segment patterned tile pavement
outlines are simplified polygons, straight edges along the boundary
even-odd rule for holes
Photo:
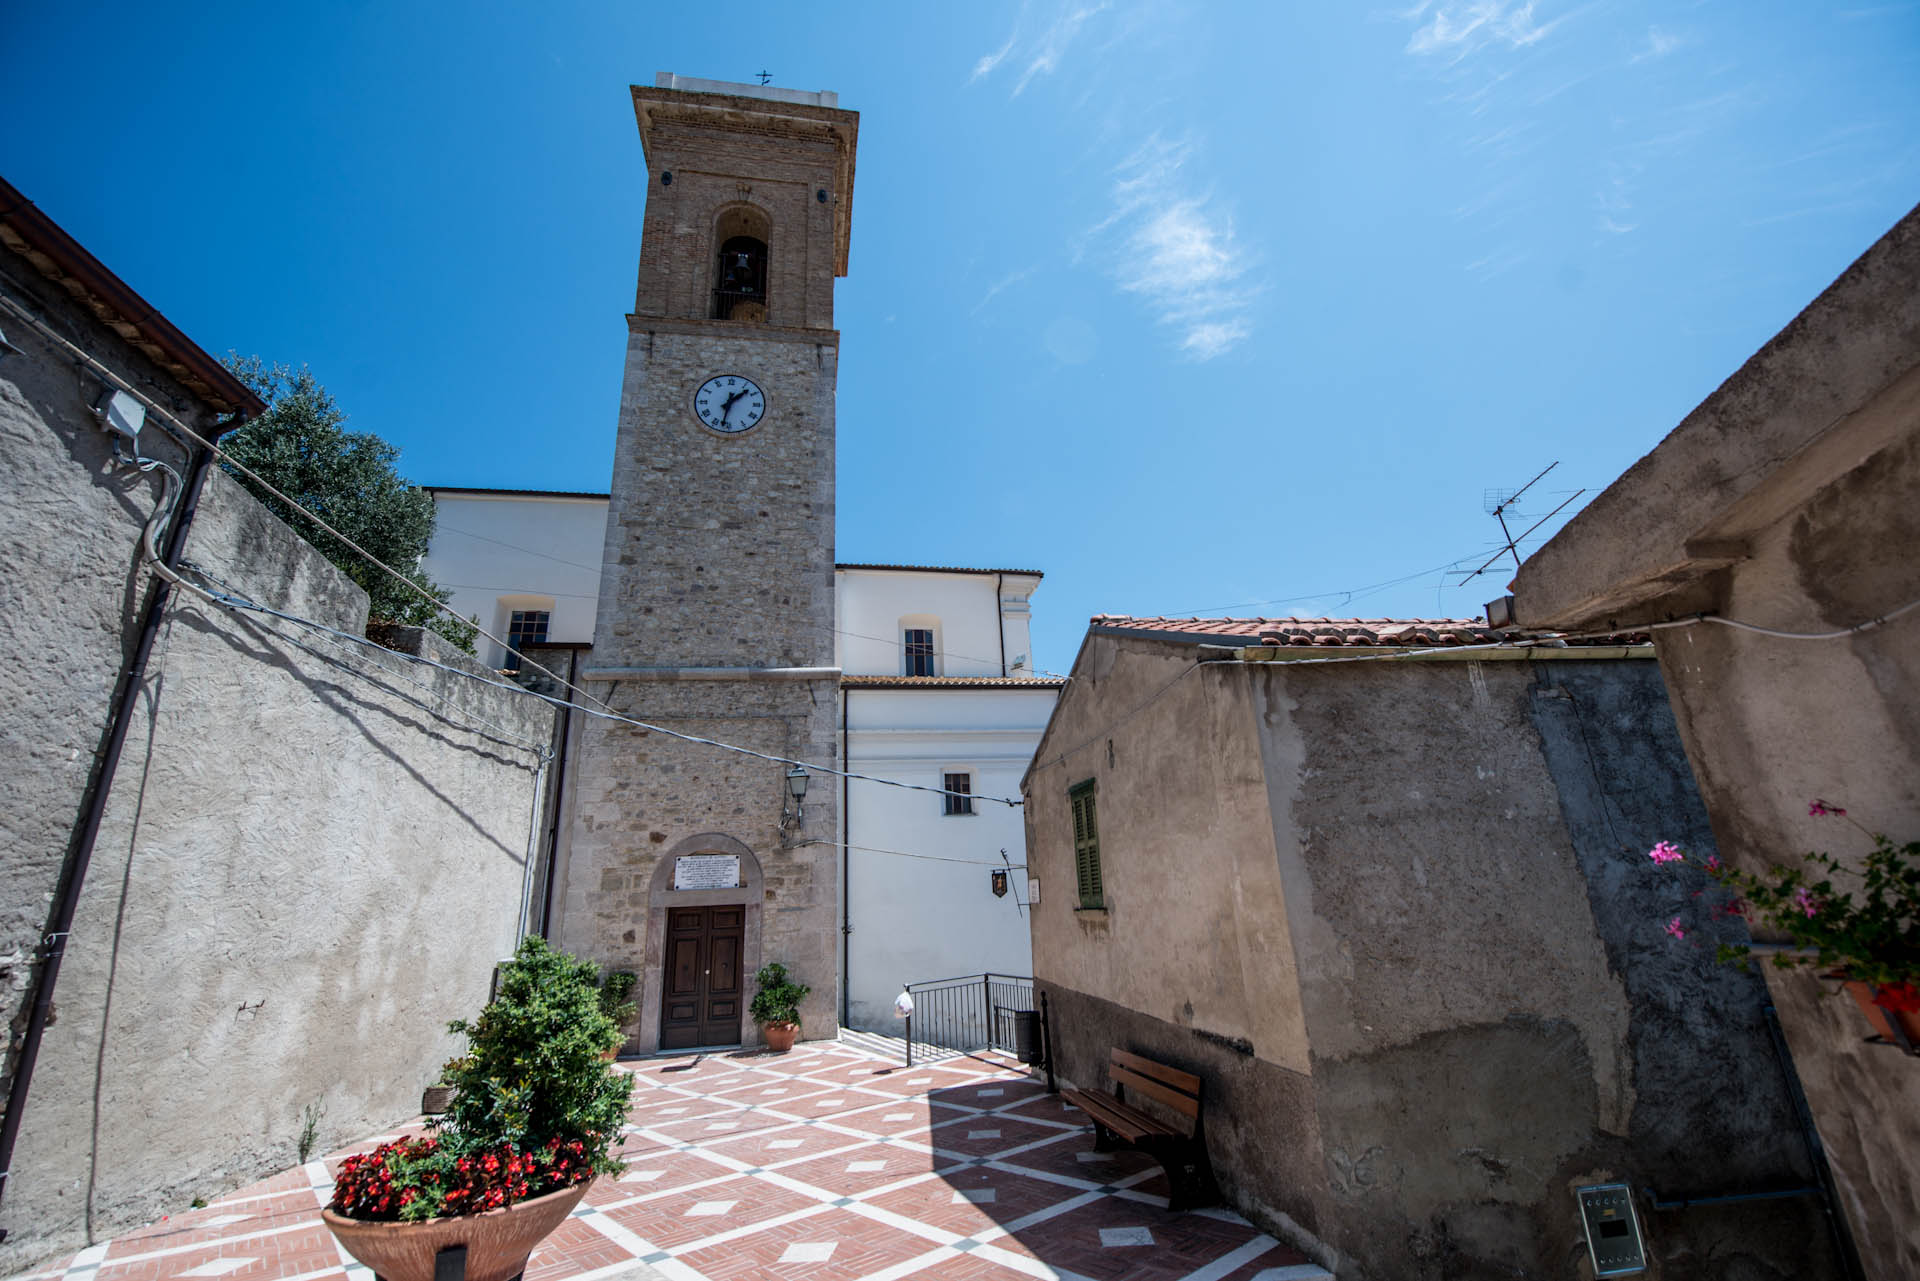
[[[623,1149],[626,1174],[595,1183],[577,1212],[533,1254],[525,1281],[750,1281],[757,1278],[959,1281],[1291,1281],[1328,1275],[1227,1209],[1169,1213],[1161,1171],[1137,1153],[1095,1154],[1087,1124],[1013,1062],[995,1057],[954,1057],[906,1068],[852,1041],[804,1043],[785,1056],[738,1052],[622,1063],[637,1081]],[[341,1253],[317,1218],[341,1158],[394,1137],[388,1133],[85,1251],[19,1281],[374,1281]]]

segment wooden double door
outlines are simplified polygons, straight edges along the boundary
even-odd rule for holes
[[[669,908],[664,968],[660,1048],[679,1049],[703,1046],[733,1046],[741,1043],[743,984],[744,906]]]

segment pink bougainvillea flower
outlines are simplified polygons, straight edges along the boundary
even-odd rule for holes
[[[1816,916],[1819,906],[1818,901],[1806,886],[1796,888],[1793,899],[1794,904],[1801,909],[1808,918]]]
[[[1721,870],[1723,865],[1716,855],[1709,855],[1705,862],[1705,867],[1711,872],[1717,872]]]
[[[1648,857],[1657,864],[1664,864],[1682,860],[1685,856],[1680,849],[1668,841],[1660,841],[1648,853]]]
[[[1809,809],[1809,816],[1815,817],[1831,815],[1836,816],[1844,816],[1847,811],[1843,808],[1832,805],[1820,799],[1816,799],[1811,802]]]
[[[1676,916],[1669,921],[1664,928],[1666,933],[1676,939],[1685,939],[1686,931],[1681,923],[1681,919]]]

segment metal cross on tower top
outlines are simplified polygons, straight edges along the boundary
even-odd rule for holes
[[[770,72],[763,70],[757,74],[760,84],[764,86],[770,82],[771,78]]]

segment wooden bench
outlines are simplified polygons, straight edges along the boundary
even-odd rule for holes
[[[1108,1076],[1114,1087],[1112,1095],[1088,1090],[1063,1090],[1061,1098],[1084,1112],[1095,1125],[1095,1150],[1106,1151],[1121,1143],[1150,1155],[1165,1170],[1169,1184],[1169,1210],[1182,1210],[1215,1204],[1219,1198],[1205,1148],[1201,1111],[1201,1079],[1197,1076],[1114,1047],[1111,1051]],[[1125,1102],[1126,1089],[1162,1105],[1186,1120],[1183,1127],[1172,1125]]]

